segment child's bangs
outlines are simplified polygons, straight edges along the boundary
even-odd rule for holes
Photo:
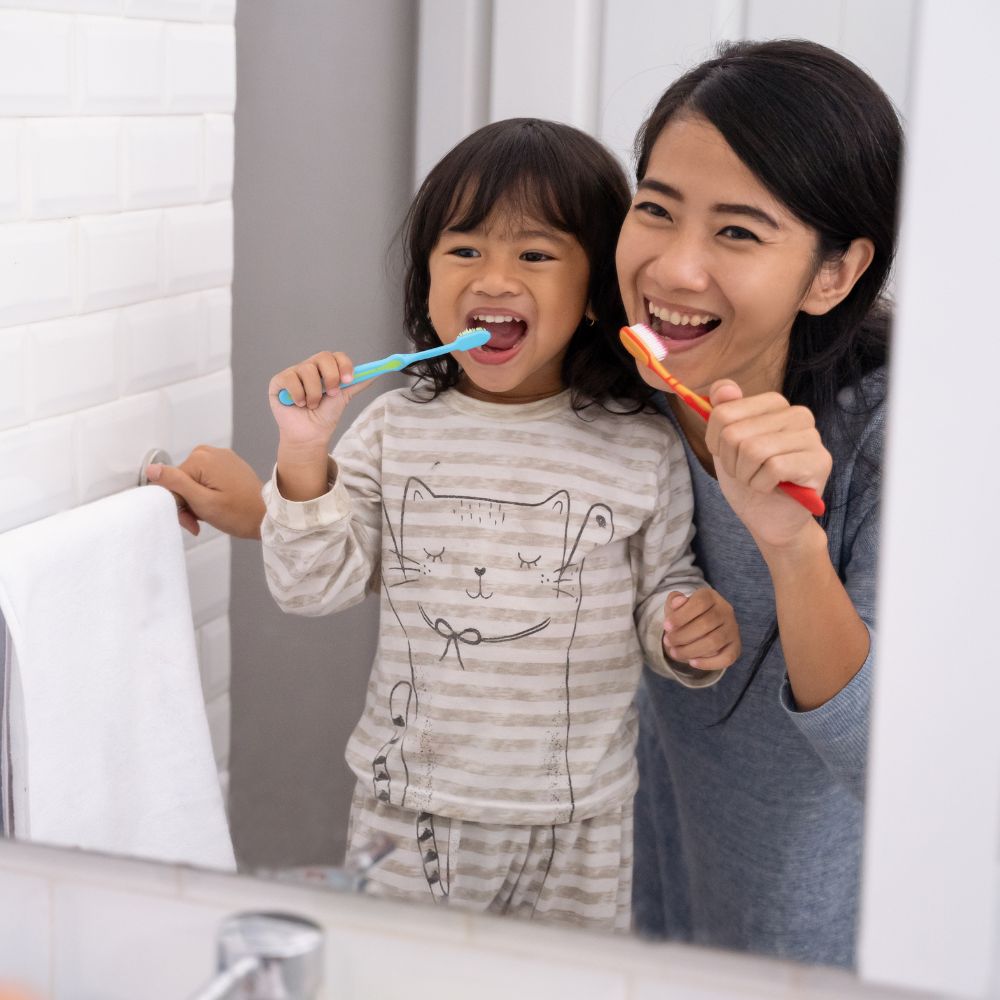
[[[533,170],[523,169],[519,172],[489,171],[469,180],[454,198],[444,227],[462,232],[479,228],[491,215],[496,215],[506,224],[515,226],[525,219],[537,220],[555,229],[575,235],[572,224],[553,184]]]

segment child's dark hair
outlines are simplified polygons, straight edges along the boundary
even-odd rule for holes
[[[407,333],[418,351],[441,344],[428,316],[429,256],[445,229],[471,230],[482,224],[495,209],[535,217],[574,237],[585,251],[590,268],[588,297],[594,323],[583,317],[569,344],[563,367],[563,383],[571,390],[574,409],[615,399],[643,402],[651,395],[617,336],[626,321],[615,270],[615,245],[631,200],[627,178],[617,160],[597,140],[568,125],[532,118],[505,120],[485,126],[462,140],[431,170],[415,196],[401,231],[405,257],[404,316]],[[414,364],[409,370],[427,383],[431,397],[457,384],[462,370],[452,355]]]
[[[874,259],[844,300],[824,316],[799,313],[792,327],[782,392],[792,403],[809,407],[822,430],[847,428],[847,420],[836,403],[840,390],[853,385],[859,390],[853,414],[866,413],[881,399],[863,399],[862,376],[886,364],[888,350],[890,309],[883,295],[895,253],[899,182],[903,140],[900,122],[890,100],[874,80],[846,58],[820,44],[799,40],[774,41],[722,43],[715,57],[685,74],[667,89],[638,133],[635,149],[637,178],[644,177],[653,145],[665,126],[677,116],[698,115],[712,124],[760,182],[819,237],[817,266],[844,253],[853,239],[867,236],[874,244]],[[754,655],[740,692],[716,725],[727,721],[739,706],[779,635],[776,620]]]
[[[834,414],[838,390],[858,383],[863,375],[885,363],[888,349],[889,307],[882,297],[895,252],[902,131],[894,106],[878,84],[855,64],[829,48],[804,40],[722,43],[716,56],[680,77],[664,93],[636,137],[636,176],[644,177],[653,145],[665,126],[678,115],[697,115],[710,122],[763,185],[803,222],[818,231],[818,263],[837,258],[858,236],[873,240],[874,259],[845,300],[823,316],[799,314],[792,329],[782,393],[793,403],[809,407],[821,424]]]

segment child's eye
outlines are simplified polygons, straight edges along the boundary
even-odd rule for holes
[[[479,256],[479,252],[473,248],[469,247],[457,247],[448,251],[449,255],[454,255],[461,258],[475,258]]]
[[[727,226],[720,230],[720,235],[725,235],[736,241],[747,241],[760,242],[759,238],[752,232],[744,227],[735,226]]]
[[[423,550],[428,558],[431,562],[443,562],[443,554],[446,547],[442,547],[439,552],[433,553],[424,548]]]
[[[530,263],[548,261],[554,259],[549,255],[540,251],[529,251],[521,254],[520,259]]]
[[[644,201],[634,204],[634,211],[642,213],[656,218],[671,219],[669,212],[662,206],[653,202]]]
[[[534,568],[539,562],[541,557],[540,555],[531,560],[525,558],[518,552],[518,556],[521,568]]]

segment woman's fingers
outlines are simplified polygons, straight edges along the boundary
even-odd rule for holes
[[[780,481],[790,481],[822,490],[832,468],[832,459],[823,444],[811,412],[806,407],[792,406],[779,394],[767,393],[723,403],[717,406],[710,419],[706,440],[716,462],[729,476],[758,492],[772,492]]]

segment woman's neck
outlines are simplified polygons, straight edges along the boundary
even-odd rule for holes
[[[702,466],[711,476],[715,477],[714,462],[706,443],[706,421],[682,402],[678,396],[672,393],[667,393],[667,399],[673,413],[679,425],[692,450]]]

